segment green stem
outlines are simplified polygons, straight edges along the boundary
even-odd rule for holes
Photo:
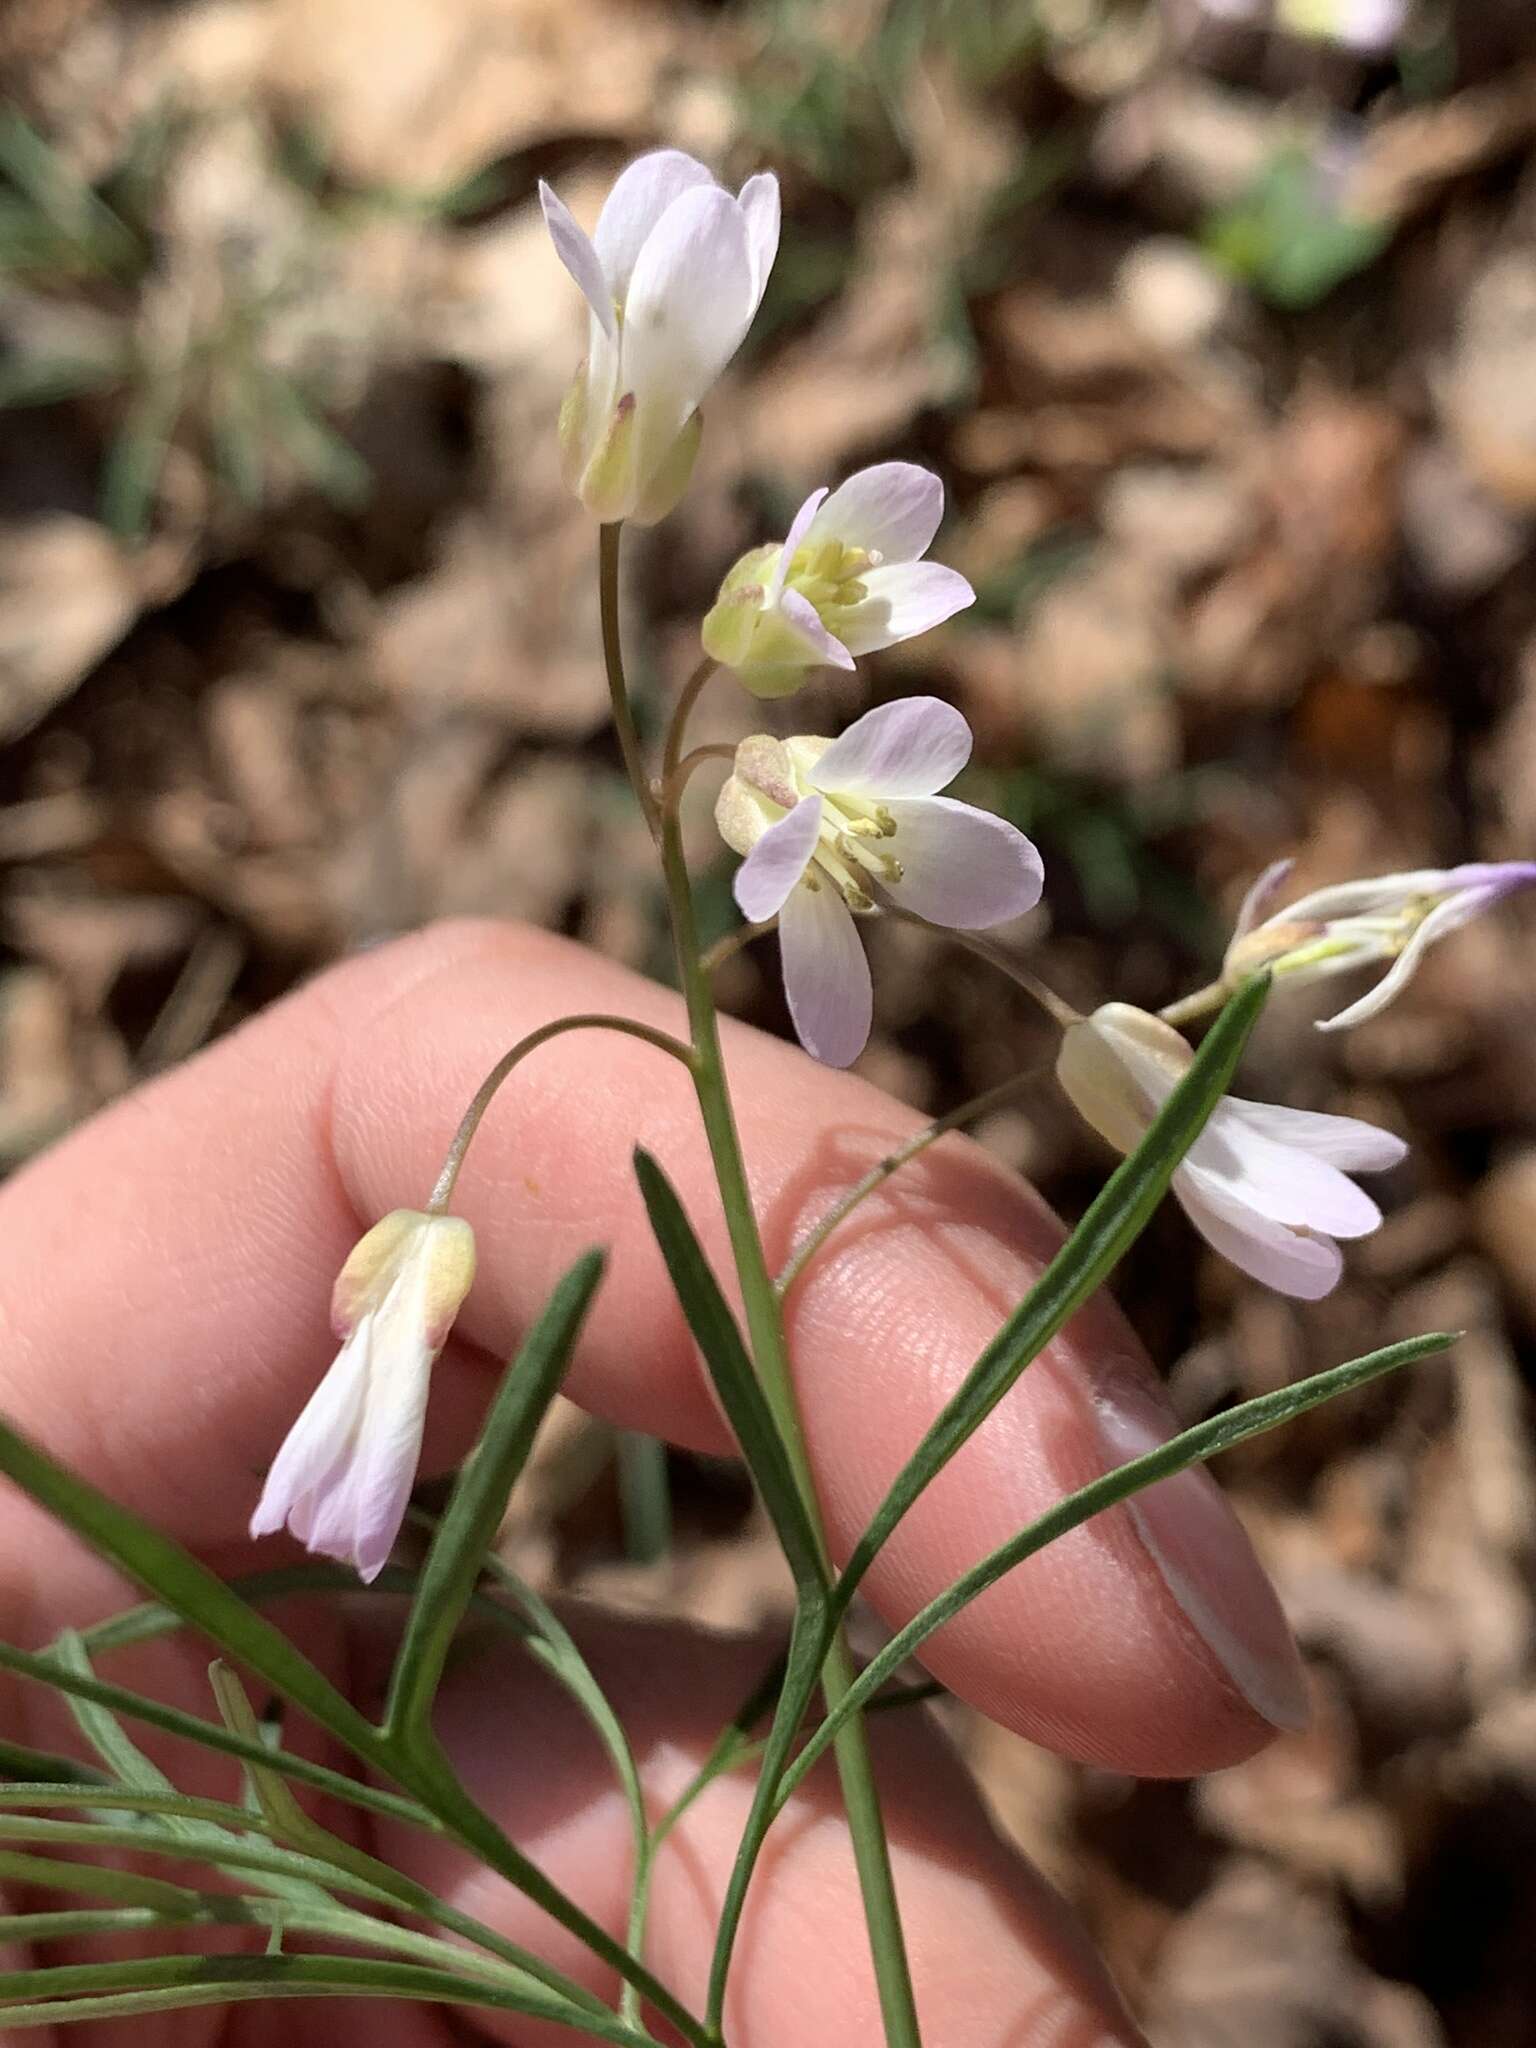
[[[624,1430],[618,1433],[615,1452],[620,1507],[626,1554],[633,1564],[652,1565],[667,1554],[672,1541],[672,1513],[666,1447],[660,1439],[641,1432]]]
[[[1002,1105],[1040,1076],[1041,1068],[1034,1068],[1008,1079],[958,1106],[919,1131],[880,1160],[831,1207],[797,1247],[779,1275],[776,1285],[781,1301],[785,1299],[802,1272],[827,1239],[865,1199],[902,1168],[940,1138]]]
[[[451,1199],[468,1149],[499,1088],[525,1057],[557,1036],[581,1029],[605,1029],[636,1038],[692,1067],[693,1056],[689,1048],[671,1035],[633,1019],[607,1013],[578,1013],[557,1018],[525,1035],[489,1071],[463,1115],[427,1204],[429,1213],[443,1213]]]
[[[690,881],[676,815],[662,815],[661,851],[679,973],[692,1035],[694,1083],[727,1225],[753,1356],[828,1570],[825,1537],[796,1399],[778,1299],[760,1239],[731,1104],[714,1005],[700,950]],[[888,2048],[919,2048],[921,2039],[885,1833],[863,1721],[853,1714],[840,1730],[835,1749],[863,1898]],[[602,623],[606,666],[616,705],[626,705],[619,733],[628,763],[633,722],[628,716],[617,605],[618,529],[602,528]],[[833,1711],[854,1682],[851,1658],[840,1632],[828,1649],[822,1687]],[[637,749],[630,773],[642,805],[653,803]],[[706,2022],[718,2036],[722,1985],[717,1985]]]
[[[619,576],[621,525],[613,523],[600,526],[599,553],[599,578],[604,660],[614,724],[629,781],[654,839],[659,838],[660,810],[646,773],[642,749],[634,719],[623,667],[619,621]]]

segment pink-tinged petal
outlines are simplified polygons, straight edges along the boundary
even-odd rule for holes
[[[1325,1235],[1304,1235],[1256,1214],[1233,1199],[1221,1183],[1203,1174],[1186,1160],[1175,1175],[1172,1188],[1194,1226],[1219,1254],[1247,1274],[1280,1292],[1299,1299],[1318,1300],[1332,1291],[1342,1275],[1343,1261],[1338,1245]]]
[[[1187,1155],[1189,1163],[1253,1213],[1293,1229],[1315,1231],[1340,1238],[1367,1235],[1379,1226],[1382,1214],[1374,1201],[1336,1166],[1296,1146],[1275,1139],[1240,1115],[1241,1106],[1224,1097]]]
[[[859,717],[819,758],[809,776],[812,785],[824,791],[882,801],[889,797],[930,797],[953,780],[969,761],[973,743],[969,726],[957,708],[932,696],[912,696],[878,707]]]
[[[992,814],[948,797],[893,799],[885,806],[896,825],[895,835],[880,844],[902,865],[901,880],[887,884],[891,901],[934,923],[961,930],[980,929],[1007,922],[1036,907],[1043,888],[1043,863],[1036,847],[1012,825]]]
[[[745,218],[734,198],[715,185],[691,187],[675,199],[645,241],[630,278],[622,334],[621,385],[635,395],[641,443],[636,472],[646,477],[671,447],[678,433],[739,347],[754,310]]]
[[[814,529],[814,538],[837,539],[848,546],[865,550],[887,564],[913,563],[924,554],[936,534],[943,515],[944,493],[940,478],[920,466],[902,462],[891,462],[868,467],[846,480],[829,498]]]
[[[796,512],[776,561],[773,573],[766,588],[765,604],[771,606],[778,602],[794,557],[802,543],[819,507],[829,494],[825,486],[811,493]]]
[[[754,312],[761,302],[777,253],[780,238],[781,206],[778,181],[774,174],[763,172],[748,178],[736,196],[745,218],[753,278]]]
[[[617,334],[613,292],[596,249],[563,202],[549,185],[541,179],[538,190],[545,223],[558,256],[582,292],[604,332],[611,338]]]
[[[822,875],[816,888],[796,887],[780,911],[779,936],[786,995],[797,1035],[808,1052],[825,1064],[836,1067],[852,1065],[866,1045],[872,1021],[872,985],[868,964],[853,919],[839,891]]]
[[[815,608],[801,593],[793,589],[784,589],[778,598],[777,607],[781,617],[789,622],[806,641],[816,659],[846,671],[852,671],[856,665],[852,655],[840,640],[826,628]]]
[[[1388,1171],[1402,1162],[1410,1149],[1403,1139],[1364,1120],[1229,1097],[1223,1099],[1223,1108],[1234,1120],[1269,1139],[1304,1152],[1335,1167],[1350,1172]]]
[[[823,806],[820,796],[806,797],[776,822],[756,841],[735,874],[732,893],[745,917],[753,923],[765,922],[778,914],[805,871],[817,843]]]
[[[370,1327],[366,1320],[349,1336],[290,1429],[268,1471],[260,1499],[249,1523],[252,1538],[275,1533],[300,1510],[300,1504],[324,1487],[349,1461],[365,1408]]]
[[[1275,895],[1295,866],[1294,857],[1286,857],[1270,863],[1249,887],[1241,903],[1233,929],[1232,940],[1234,944],[1256,926]]]
[[[611,297],[623,304],[641,251],[650,234],[678,196],[698,186],[712,187],[715,181],[706,167],[679,150],[661,149],[645,154],[627,166],[613,185],[600,212],[592,240],[605,273]]]
[[[916,636],[935,627],[975,602],[975,592],[963,575],[939,563],[910,562],[867,570],[861,577],[867,597],[844,614],[840,622],[844,641],[855,654],[872,652]]]

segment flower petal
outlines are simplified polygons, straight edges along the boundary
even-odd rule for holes
[[[889,565],[915,562],[930,546],[942,518],[945,494],[939,477],[921,466],[900,461],[870,466],[847,479],[829,498],[814,530],[815,537],[836,539],[851,547],[864,549]]]
[[[1035,907],[1043,889],[1043,863],[1036,847],[1010,823],[988,812],[947,797],[895,799],[886,804],[897,831],[883,846],[902,864],[901,880],[888,885],[891,901],[932,922],[960,930],[979,929],[1006,922]]]
[[[777,253],[780,235],[781,206],[778,180],[772,173],[763,172],[748,178],[736,196],[745,218],[753,281],[753,312],[760,305]]]
[[[912,696],[878,707],[858,718],[820,757],[808,778],[813,786],[827,792],[877,799],[932,796],[956,777],[968,762],[974,742],[967,722],[957,708],[932,696]]]
[[[1343,1260],[1338,1246],[1328,1236],[1303,1234],[1260,1216],[1232,1198],[1223,1186],[1186,1161],[1174,1175],[1173,1190],[1194,1226],[1214,1249],[1238,1268],[1280,1292],[1301,1299],[1316,1300],[1332,1291],[1342,1274]]]
[[[637,399],[637,475],[646,478],[669,450],[683,426],[740,345],[755,307],[745,219],[735,199],[716,185],[691,187],[676,198],[643,244],[630,280],[622,334],[621,385]]]
[[[1262,1119],[1244,1120],[1243,1108],[1256,1107],[1282,1119],[1290,1113],[1265,1105],[1246,1105],[1223,1097],[1187,1156],[1187,1162],[1223,1188],[1229,1198],[1261,1216],[1294,1229],[1318,1231],[1339,1237],[1364,1236],[1379,1226],[1382,1215],[1376,1203],[1335,1165],[1294,1144],[1272,1137],[1261,1127]]]
[[[815,652],[816,659],[849,672],[857,666],[852,655],[840,640],[826,628],[814,606],[799,591],[785,588],[779,596],[777,608],[781,616],[797,630]]]
[[[1292,1147],[1348,1172],[1386,1171],[1401,1163],[1410,1148],[1403,1139],[1364,1120],[1226,1096],[1222,1107],[1233,1119],[1271,1140]]]
[[[823,1063],[837,1067],[850,1066],[867,1044],[872,1018],[872,986],[868,964],[853,919],[839,891],[823,877],[817,888],[795,887],[780,912],[779,934],[786,995],[796,1031],[804,1048]]]
[[[596,319],[610,339],[616,337],[617,329],[613,292],[606,278],[601,260],[592,242],[551,186],[541,179],[538,190],[545,223],[558,256],[584,295]]]
[[[844,641],[855,655],[875,651],[926,632],[975,602],[975,592],[964,576],[942,564],[928,562],[905,562],[867,570],[860,579],[868,595],[842,616],[841,624]]]
[[[765,593],[765,605],[778,603],[793,558],[802,543],[819,507],[829,494],[825,486],[810,494],[795,514],[777,559]]]
[[[707,167],[676,149],[660,149],[643,155],[627,166],[615,182],[602,207],[593,236],[594,247],[606,277],[611,299],[624,303],[637,260],[647,238],[678,196],[698,186],[713,186],[715,182]]]
[[[1263,912],[1295,866],[1295,857],[1284,857],[1267,865],[1246,891],[1235,921],[1228,949],[1257,925]]]
[[[326,1485],[349,1461],[364,1412],[372,1318],[365,1318],[345,1342],[290,1429],[268,1471],[260,1499],[249,1523],[252,1538],[274,1533],[299,1513],[301,1503]]]
[[[766,830],[745,857],[733,880],[733,894],[744,916],[754,923],[765,922],[779,913],[805,871],[818,840],[823,805],[819,795],[804,799]]]

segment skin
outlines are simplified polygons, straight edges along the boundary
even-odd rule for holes
[[[263,1470],[334,1348],[325,1323],[333,1274],[368,1223],[426,1195],[461,1105],[506,1044],[555,1014],[601,1007],[682,1030],[674,998],[563,941],[514,927],[460,922],[346,962],[189,1064],[120,1102],[15,1177],[0,1198],[0,1410],[95,1483],[229,1571],[284,1559],[282,1540],[252,1547],[243,1535]],[[637,1139],[663,1160],[722,1273],[725,1233],[686,1075],[636,1041],[581,1035],[545,1047],[499,1097],[473,1148],[454,1205],[477,1229],[480,1275],[435,1376],[425,1468],[443,1470],[467,1448],[493,1374],[561,1271],[592,1242],[611,1245],[611,1264],[569,1384],[592,1411],[715,1452],[730,1446],[651,1241],[628,1161]],[[962,1139],[936,1146],[843,1228],[791,1296],[789,1325],[811,1451],[834,1549],[846,1553],[906,1451],[1061,1238],[1039,1198]],[[1201,1609],[1119,1509],[1030,1562],[934,1640],[930,1668],[986,1713],[1068,1755],[1143,1773],[1185,1774],[1238,1761],[1275,1733],[1197,1626]],[[911,1712],[877,1718],[874,1734],[925,2033],[933,2048],[1106,2048],[1140,2038],[1057,1896],[994,1835],[935,1726]],[[1116,1311],[1102,1299],[1077,1317],[910,1516],[867,1582],[871,1602],[894,1624],[1052,1498],[1112,1464],[1099,1423],[1105,1405],[1171,1431],[1154,1375]],[[629,1876],[624,1813],[592,1737],[524,1658],[489,1647],[456,1663],[440,1704],[440,1729],[471,1785],[518,1842],[617,1934]],[[771,1839],[746,1915],[727,2016],[732,2048],[877,2048],[882,2038],[851,1859],[826,1776],[809,1781]],[[861,1082],[742,1027],[726,1040],[747,1159],[773,1265],[842,1187],[915,1127],[913,1114]],[[585,1628],[589,1655],[630,1726],[658,1812],[681,1786],[762,1664],[765,1645],[600,1619]],[[385,2048],[492,2039],[531,2048],[575,2037],[514,2022],[319,2001],[70,2029],[83,2048],[156,2041],[170,2048],[294,2048],[357,2038]],[[657,1872],[648,1960],[687,1999],[701,2006],[715,1917],[751,1789],[742,1775],[715,1785],[679,1829]],[[130,1592],[18,1495],[0,1485],[0,1631],[30,1646],[127,1603]],[[1300,1679],[1283,1620],[1239,1527],[1204,1475],[1164,1486],[1205,1589],[1240,1616],[1269,1694],[1294,1696]],[[613,1987],[534,1908],[439,1844],[335,1814],[373,1847],[605,1991]],[[378,1620],[291,1602],[282,1622],[372,1709],[388,1662]],[[205,1652],[170,1641],[117,1656],[106,1675],[207,1713]],[[45,1747],[79,1748],[61,1708],[36,1688],[0,1689],[0,1728]],[[187,1789],[234,1797],[228,1768],[140,1737]],[[136,1952],[120,1938],[48,1947],[56,1963]]]

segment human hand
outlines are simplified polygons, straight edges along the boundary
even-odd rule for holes
[[[675,1028],[674,999],[563,941],[512,927],[449,925],[345,964],[190,1064],[124,1100],[16,1177],[0,1196],[0,1411],[98,1486],[230,1572],[283,1554],[243,1539],[261,1473],[331,1354],[325,1314],[333,1275],[364,1226],[430,1187],[458,1106],[506,1044],[557,1013],[603,1008]],[[1133,1772],[1180,1775],[1236,1762],[1302,1713],[1302,1674],[1271,1590],[1208,1475],[1195,1468],[1074,1532],[997,1585],[929,1644],[929,1668],[986,1714],[1064,1754]],[[612,1253],[567,1389],[595,1412],[703,1450],[731,1448],[649,1231],[629,1166],[636,1141],[661,1158],[724,1274],[724,1231],[686,1077],[646,1047],[619,1039],[553,1042],[504,1091],[478,1140],[455,1204],[477,1230],[480,1276],[435,1375],[424,1469],[444,1469],[467,1448],[494,1374],[562,1270],[591,1243]],[[904,1456],[1060,1239],[1040,1200],[964,1140],[946,1139],[865,1204],[807,1271],[787,1307],[800,1399],[833,1549],[846,1555]],[[1049,1887],[994,1838],[958,1766],[924,1716],[898,1714],[871,1724],[929,2048],[1094,2048],[1138,2039],[1102,1971]],[[1059,1495],[1174,1432],[1175,1422],[1134,1339],[1102,1296],[1078,1315],[908,1516],[864,1583],[868,1600],[894,1625]],[[628,1896],[626,1817],[594,1741],[524,1658],[489,1653],[451,1670],[438,1724],[470,1787],[518,1843],[617,1934]],[[749,1902],[726,2021],[733,2048],[875,2048],[882,2037],[851,1856],[831,1784],[813,1774],[771,1836]],[[726,1035],[733,1090],[772,1264],[842,1189],[919,1121],[865,1084],[739,1026]],[[761,1667],[764,1648],[656,1625],[597,1623],[583,1641],[633,1737],[658,1808],[680,1789]],[[573,2037],[526,2023],[332,2001],[182,2014],[152,2023],[168,2048],[301,2048],[367,2031],[374,2048],[493,2038],[536,2048]],[[740,1774],[716,1782],[679,1825],[656,1870],[648,1959],[686,2000],[698,1996],[750,1786]],[[0,1489],[0,1635],[32,1646],[121,1606],[132,1593],[21,1497]],[[590,1956],[517,1894],[443,1845],[351,1817],[379,1852],[606,1993]],[[369,1706],[387,1668],[375,1617],[312,1601],[282,1619]],[[183,1637],[125,1653],[107,1674],[200,1712],[207,1709],[206,1652]],[[76,1748],[61,1702],[35,1688],[0,1691],[0,1728],[43,1748]],[[229,1771],[201,1752],[179,1753],[171,1772],[188,1790],[229,1794]],[[146,2029],[123,2021],[85,2028],[81,2048],[139,2048]],[[101,1944],[53,1942],[48,1962],[101,1957]]]

